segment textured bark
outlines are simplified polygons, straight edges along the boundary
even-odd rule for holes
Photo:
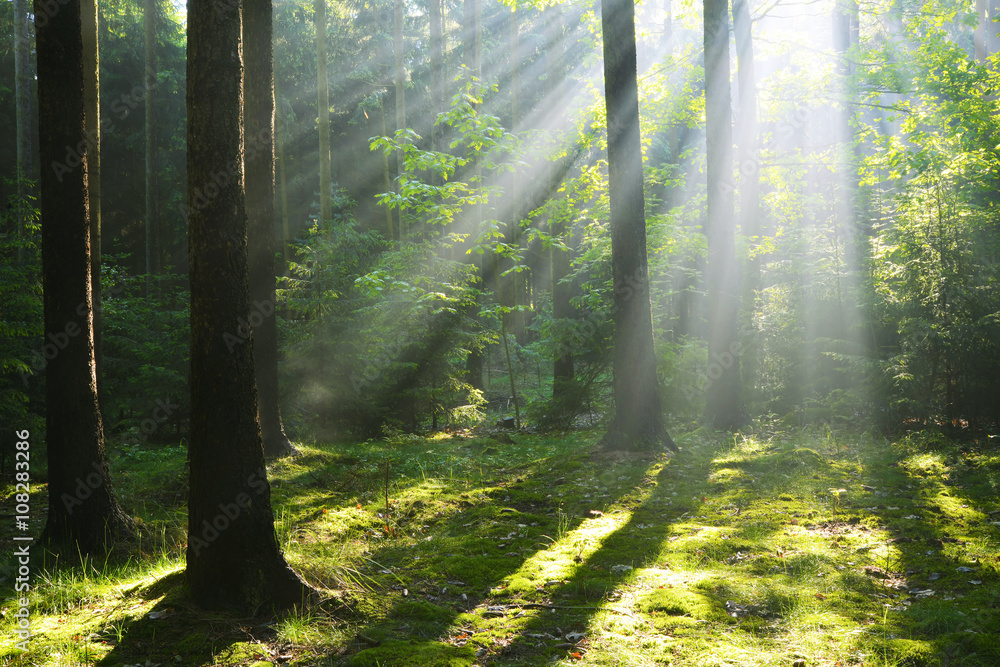
[[[40,172],[42,236],[43,306],[46,349],[46,413],[49,507],[42,540],[56,546],[77,544],[80,550],[88,553],[103,552],[131,532],[132,524],[119,505],[109,476],[98,401],[94,350],[87,178],[87,143],[85,131],[83,46],[80,0],[70,0],[51,16],[43,7],[35,7],[36,16],[46,16],[46,20],[38,21],[37,36],[40,153],[44,167]]]
[[[101,309],[102,302],[101,285],[101,194],[99,80],[98,17],[96,0],[81,0],[81,30],[84,64],[84,86],[85,128],[87,140],[88,205],[90,237],[92,302],[95,358],[98,381],[99,402],[104,397],[100,380],[102,374],[101,343],[102,330]]]
[[[272,10],[270,0],[243,0],[243,31],[245,48],[244,141],[249,267],[249,292],[251,305],[248,320],[253,329],[253,351],[258,400],[258,411],[265,458],[272,459],[297,453],[284,431],[280,410],[278,384],[278,352],[276,280],[274,265],[275,178],[273,141],[274,131],[273,53],[272,42]]]
[[[33,179],[34,175],[32,152],[30,53],[30,24],[28,18],[29,0],[14,0],[14,34],[16,143],[17,174],[17,190],[18,200],[23,202],[28,192],[24,179]],[[17,221],[17,233],[20,241],[25,235],[26,220],[20,214]],[[18,263],[23,263],[25,256],[24,250],[19,246],[17,252]]]
[[[315,20],[317,63],[317,105],[319,144],[320,202],[320,229],[326,230],[331,217],[331,158],[329,137],[330,133],[329,110],[329,85],[327,71],[326,18],[326,0],[315,0]]]
[[[637,88],[634,7],[632,0],[602,0],[602,25],[604,48],[605,96],[607,111],[610,214],[615,331],[613,368],[614,376],[615,416],[601,443],[602,448],[612,450],[648,450],[665,446],[676,449],[664,426],[653,343],[647,261],[645,215]]]
[[[708,360],[706,371],[706,422],[716,429],[739,429],[749,421],[742,395],[738,333],[739,295],[739,275],[735,257],[735,225],[729,56],[728,7],[726,0],[704,0],[704,42],[706,89],[707,182],[708,190],[705,232],[707,238]]]
[[[146,298],[150,297],[153,275],[159,273],[159,239],[157,183],[158,179],[157,163],[156,114],[156,79],[157,75],[156,36],[156,0],[145,0],[144,9],[145,63],[144,81],[145,103],[145,244]]]
[[[286,608],[303,603],[312,591],[285,562],[277,542],[259,426],[252,348],[244,339],[253,336],[246,323],[250,307],[248,288],[247,225],[245,208],[241,106],[243,99],[240,6],[209,0],[191,0],[188,5],[187,113],[188,224],[191,306],[191,434],[189,442],[190,479],[187,578],[192,598],[208,608],[234,607],[250,612]]]

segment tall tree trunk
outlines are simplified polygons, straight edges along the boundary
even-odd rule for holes
[[[482,51],[481,41],[482,33],[482,15],[481,0],[463,0],[462,49],[463,63],[471,70],[472,76],[481,77],[481,69],[482,63],[481,59]]]
[[[429,0],[429,19],[431,74],[431,108],[434,119],[444,111],[444,52],[442,6],[442,0]],[[441,151],[443,144],[443,127],[439,124],[433,122],[431,132],[431,146],[433,151]]]
[[[481,0],[463,0],[463,35],[462,48],[464,63],[470,70],[470,75],[477,78],[481,77]],[[466,371],[469,384],[480,391],[485,388],[483,377],[484,350],[479,344],[472,344],[466,360]],[[483,289],[489,282],[487,275],[491,260],[488,253],[485,252],[476,256],[477,275],[474,284],[479,289]],[[475,206],[473,225],[475,229],[483,218],[483,206]],[[469,309],[470,318],[476,319],[475,313],[479,308],[477,304],[472,304]],[[471,168],[476,172],[481,168],[477,159]]]
[[[99,403],[103,402],[101,341],[102,336],[101,247],[101,151],[99,89],[98,10],[96,0],[81,0],[81,18],[84,65],[84,98],[87,145],[88,201],[91,266],[91,279],[95,364],[97,370]]]
[[[732,0],[733,21],[737,54],[739,103],[736,138],[738,148],[740,229],[743,236],[754,246],[754,239],[760,236],[759,194],[760,186],[760,169],[757,134],[757,95],[750,13],[747,0]],[[741,296],[743,329],[747,331],[752,329],[760,271],[760,260],[756,257],[748,257],[745,261]],[[757,366],[756,352],[752,347],[749,358],[741,357],[742,373],[754,378]]]
[[[315,18],[317,65],[317,106],[319,139],[320,209],[319,229],[326,231],[332,216],[331,207],[331,156],[329,138],[330,134],[329,113],[329,85],[327,71],[326,20],[326,0],[315,0]]]
[[[44,328],[48,363],[46,371],[46,412],[49,508],[42,540],[54,545],[75,543],[87,553],[109,550],[115,539],[129,534],[133,525],[118,503],[109,477],[97,391],[94,351],[86,133],[84,98],[84,59],[80,0],[68,0],[56,14],[47,13],[41,1],[35,8],[35,16],[47,16],[46,22],[39,21],[36,38],[38,75],[40,154],[45,167],[41,172],[42,265]]]
[[[602,0],[602,26],[604,49],[605,96],[607,116],[610,216],[615,325],[613,370],[615,416],[601,444],[605,450],[650,450],[662,445],[676,449],[664,426],[653,343],[647,261],[645,215],[638,103],[634,7],[632,0]]]
[[[857,303],[867,251],[868,231],[858,213],[857,166],[860,159],[854,120],[856,114],[854,74],[856,69],[850,51],[858,42],[858,3],[854,0],[838,0],[834,10],[834,47],[837,57],[837,67],[842,102],[839,115],[837,163],[837,177],[834,189],[836,237],[838,248],[842,243],[843,257],[842,278],[837,282],[839,315],[837,321],[843,329],[827,334],[861,346],[873,344],[866,332],[872,329],[864,324],[865,313]]]
[[[249,266],[249,292],[251,307],[248,320],[253,330],[253,351],[258,400],[258,411],[265,458],[272,459],[297,453],[284,431],[280,412],[278,382],[277,304],[274,259],[275,182],[273,141],[274,121],[272,24],[271,0],[243,0],[244,76],[244,144]]]
[[[26,181],[34,178],[32,144],[30,54],[30,24],[28,18],[28,0],[14,0],[15,105],[16,126],[17,192],[19,206],[17,214],[17,234],[19,242],[17,253],[18,264],[24,263],[25,253],[21,243],[25,242],[27,221],[25,217],[23,204],[28,194]]]
[[[278,164],[280,168],[280,189],[281,209],[282,249],[283,257],[286,267],[290,261],[290,238],[287,181],[287,165],[285,148],[287,143],[287,130],[286,121],[281,110],[277,79],[274,80],[275,85],[274,98],[276,103],[275,108],[275,124],[276,128],[275,141],[278,151]]]
[[[189,442],[190,481],[187,579],[192,597],[207,608],[236,607],[246,610],[280,609],[303,603],[311,591],[286,563],[277,542],[257,413],[252,346],[231,342],[252,335],[245,327],[250,307],[248,288],[247,229],[245,205],[241,105],[243,97],[240,12],[238,4],[221,4],[213,0],[189,0],[188,11],[187,112],[188,223],[191,305],[191,436]]]
[[[739,294],[739,276],[735,255],[735,221],[733,175],[728,15],[728,3],[724,0],[704,0],[704,39],[706,99],[707,171],[708,188],[706,234],[707,239],[708,345],[709,356],[706,369],[706,422],[716,429],[739,429],[749,421],[742,397],[738,332]]]
[[[152,288],[152,276],[159,273],[159,237],[157,184],[158,180],[157,163],[156,116],[157,59],[156,52],[156,13],[157,9],[155,0],[145,0],[144,10],[145,62],[144,82],[145,102],[145,268],[146,272],[145,289],[146,298],[150,299]]]
[[[563,22],[562,8],[558,5],[553,5],[545,10],[547,15],[546,28],[547,73],[546,80],[549,95],[555,100],[559,99],[564,65]],[[572,287],[567,280],[570,272],[570,260],[569,251],[553,247],[550,251],[551,273],[551,287],[553,318],[557,320],[567,320],[573,318],[573,310],[571,306]],[[554,399],[565,399],[572,388],[575,375],[572,351],[564,346],[554,360],[552,395]],[[550,178],[548,192],[555,194],[565,173],[550,162]],[[555,220],[550,223],[550,231],[553,237],[562,239],[567,233],[565,220]],[[555,110],[556,126],[561,125],[562,114]]]
[[[404,46],[403,38],[404,18],[404,5],[403,0],[394,0],[394,84],[395,98],[396,130],[403,130],[406,126],[405,91]],[[396,170],[397,178],[401,176],[404,169],[402,151],[396,150]],[[406,232],[404,226],[402,214],[400,212],[399,221],[399,232],[401,241],[405,238]]]
[[[663,25],[663,36],[666,53],[669,54],[673,52],[672,18],[672,9],[671,0],[663,0],[663,10],[664,14]]]
[[[392,183],[388,155],[383,151],[382,157],[383,165],[384,190],[388,193],[392,188]],[[392,210],[389,206],[385,206],[388,239],[391,241],[396,239]],[[380,104],[380,110],[382,130],[382,135],[387,137],[387,128],[384,98]]]
[[[520,24],[516,6],[512,6],[509,21],[509,64],[511,80],[511,111],[510,132],[516,135],[520,131],[521,119],[521,53],[519,32]],[[511,173],[511,223],[508,236],[513,247],[521,247],[522,237],[520,224],[524,209],[521,200],[521,183],[519,170],[515,169]],[[507,280],[509,297],[507,303],[516,308],[527,307],[528,303],[525,297],[527,289],[526,281],[528,276],[527,270],[513,273]],[[519,344],[526,344],[527,313],[519,309],[510,314],[510,330]]]

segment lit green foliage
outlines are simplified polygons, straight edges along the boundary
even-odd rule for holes
[[[913,19],[907,28],[921,40],[906,51],[907,95],[867,128],[875,150],[864,162],[863,176],[880,219],[872,239],[872,273],[875,312],[883,333],[882,345],[890,351],[881,365],[881,378],[888,401],[890,423],[908,420],[952,422],[958,420],[995,424],[1000,417],[994,397],[1000,390],[1000,297],[994,287],[1000,276],[996,261],[998,246],[996,194],[1000,185],[1000,127],[995,93],[1000,84],[995,70],[975,63],[950,37],[939,15],[927,12]],[[898,123],[898,135],[878,130],[885,123]]]

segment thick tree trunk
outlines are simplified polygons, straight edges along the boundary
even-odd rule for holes
[[[16,145],[17,173],[17,193],[19,202],[24,202],[28,192],[25,181],[34,178],[32,143],[30,55],[30,24],[28,18],[29,0],[14,0],[14,34],[15,84]],[[23,214],[23,207],[18,208],[17,230],[18,240],[24,242],[27,222]],[[19,244],[17,251],[18,264],[25,262],[24,248]]]
[[[704,0],[704,39],[706,94],[707,179],[708,188],[706,234],[707,239],[708,345],[709,358],[706,369],[706,422],[716,429],[739,429],[749,421],[742,397],[738,332],[739,296],[739,276],[735,255],[735,226],[729,55],[728,5],[726,0]]]
[[[42,540],[56,546],[77,544],[86,553],[107,551],[117,539],[131,533],[132,523],[119,506],[109,477],[97,391],[94,351],[89,218],[88,214],[87,143],[85,132],[83,44],[80,0],[68,0],[56,14],[47,13],[43,5],[35,8],[36,15],[48,17],[37,25],[37,38],[40,152],[44,166],[40,174],[41,196],[44,331],[48,362],[46,373],[46,412],[49,508]]]
[[[274,133],[273,61],[272,38],[272,9],[270,0],[243,0],[244,70],[244,144],[249,266],[250,275],[249,288],[251,308],[248,318],[253,330],[253,351],[258,400],[258,410],[265,457],[269,459],[287,456],[296,453],[283,428],[279,405],[276,278],[274,267],[274,198],[275,192],[273,139]]]
[[[329,139],[330,132],[329,113],[329,85],[327,71],[326,22],[326,0],[315,0],[315,18],[317,65],[317,105],[319,144],[320,202],[320,212],[319,229],[326,230],[331,217],[331,155]]]
[[[150,298],[152,289],[152,276],[159,273],[159,253],[158,197],[157,190],[158,175],[157,166],[156,113],[157,62],[156,49],[156,0],[145,0],[144,10],[145,62],[144,82],[145,102],[145,268],[146,272],[145,291],[146,299]]]
[[[664,446],[676,449],[664,426],[653,344],[647,261],[645,216],[637,86],[634,8],[632,0],[601,0],[604,50],[605,97],[607,110],[610,213],[615,332],[613,369],[614,376],[615,416],[601,443],[602,448],[612,450],[648,450]]]
[[[259,426],[252,347],[244,342],[252,334],[246,327],[250,304],[248,289],[247,226],[245,208],[241,106],[243,100],[240,15],[238,3],[221,4],[215,0],[191,0],[188,4],[189,17],[187,79],[188,217],[191,305],[191,434],[189,444],[190,479],[187,578],[192,598],[209,608],[235,607],[250,611],[286,608],[303,603],[312,591],[285,562],[277,542]]]

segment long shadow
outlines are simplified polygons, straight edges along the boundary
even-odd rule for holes
[[[274,636],[274,631],[263,625],[254,626],[253,621],[221,613],[210,613],[199,609],[189,598],[183,570],[162,577],[150,585],[133,589],[129,594],[145,601],[163,597],[156,605],[142,616],[120,625],[106,628],[100,635],[101,640],[114,644],[112,651],[96,664],[100,667],[116,667],[120,665],[147,664],[176,665],[180,667],[195,667],[216,664],[218,657],[235,644],[256,639],[264,641]]]
[[[969,535],[988,531],[980,516],[997,515],[997,504],[963,495],[960,482],[975,483],[977,475],[996,476],[999,470],[969,470],[949,444],[939,452],[902,452],[902,458],[893,452],[871,453],[866,467],[876,473],[867,483],[873,489],[855,504],[877,517],[891,537],[887,540],[892,549],[867,569],[869,576],[882,584],[880,594],[887,598],[886,626],[889,634],[898,638],[886,642],[885,651],[921,664],[935,660],[942,665],[1000,665],[1000,609],[1000,580],[996,541]],[[904,462],[909,456],[931,462],[927,467]],[[952,465],[938,466],[935,454],[952,460]],[[986,479],[984,484],[995,495],[996,489]]]
[[[471,660],[474,655],[472,647],[444,643],[450,633],[461,634],[460,616],[495,601],[500,588],[532,558],[547,549],[554,534],[576,530],[586,518],[584,507],[570,508],[562,505],[558,493],[561,484],[571,484],[571,480],[546,478],[551,462],[544,460],[508,471],[509,480],[495,483],[485,498],[474,488],[466,494],[473,500],[461,502],[457,512],[443,517],[433,525],[433,542],[444,542],[428,548],[445,554],[437,560],[414,547],[387,543],[373,549],[372,562],[411,562],[392,574],[392,579],[382,578],[388,586],[403,590],[394,593],[383,618],[360,623],[352,649],[361,650],[374,646],[372,659],[390,665],[409,658],[424,645],[429,649],[428,660],[452,655]],[[607,508],[619,502],[632,489],[622,486],[619,493],[600,498],[599,506]],[[570,458],[579,458],[580,469],[591,465],[585,451]],[[376,565],[369,573],[374,577],[380,576]],[[398,655],[393,653],[393,643],[400,643]],[[434,561],[427,568],[420,560]]]

